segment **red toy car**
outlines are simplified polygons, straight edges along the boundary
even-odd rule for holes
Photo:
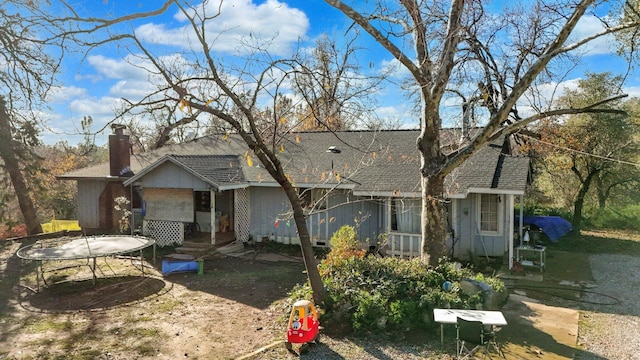
[[[293,343],[303,344],[300,350],[302,352],[307,349],[307,343],[314,343],[318,341],[319,337],[319,324],[315,307],[309,300],[298,300],[293,306],[289,321],[285,344],[286,348],[291,351]]]

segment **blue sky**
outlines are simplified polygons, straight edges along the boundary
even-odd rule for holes
[[[67,57],[64,63],[60,86],[51,93],[48,103],[52,110],[45,117],[51,130],[43,133],[44,143],[51,144],[63,139],[72,144],[82,141],[82,136],[72,134],[78,132],[83,116],[91,116],[94,120],[93,130],[97,130],[113,119],[115,110],[123,98],[135,100],[152,90],[145,72],[130,63],[138,61],[127,49],[110,46],[96,49],[87,54],[77,53]],[[233,51],[237,39],[257,29],[265,36],[278,35],[272,46],[274,52],[285,55],[296,47],[300,39],[302,46],[311,46],[316,38],[326,33],[339,40],[351,23],[346,17],[320,0],[225,0],[222,14],[210,31],[221,35],[214,50],[220,57]],[[127,26],[142,39],[159,47],[167,54],[173,52],[179,54],[185,50],[186,41],[181,29],[186,26],[177,9],[173,7],[162,16],[141,20]],[[611,55],[613,50],[610,39],[602,38],[586,49],[583,61],[560,85],[573,87],[584,71],[624,71],[624,63]],[[161,1],[86,0],[76,2],[82,11],[95,17],[116,17],[135,12],[149,11],[160,5]],[[405,119],[404,127],[418,127],[418,122],[409,113],[410,105],[405,96],[398,91],[387,89],[380,101],[379,116]],[[379,70],[394,62],[391,56],[377,46],[368,35],[363,34],[358,44],[366,50],[358,56],[364,69]],[[586,17],[576,30],[577,35],[591,34],[597,31],[600,25],[594,18]],[[632,96],[640,94],[638,74],[630,75],[626,90]],[[106,143],[106,135],[96,138],[99,145]],[[549,90],[559,84],[549,84]],[[401,78],[402,70],[396,75]]]

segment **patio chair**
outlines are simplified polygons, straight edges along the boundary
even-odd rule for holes
[[[456,328],[457,340],[456,338],[457,359],[473,359],[477,350],[482,350],[484,360],[486,355],[491,359],[489,348],[494,337],[494,333],[492,331],[488,331],[481,321],[469,321],[461,318],[457,318]]]

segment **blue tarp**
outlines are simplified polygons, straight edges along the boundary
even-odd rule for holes
[[[568,221],[561,217],[555,216],[523,216],[523,224],[529,224],[534,225],[541,229],[547,236],[552,242],[557,242],[559,238],[566,234],[572,230],[572,225]],[[519,218],[520,217],[516,216],[515,224],[519,224]]]

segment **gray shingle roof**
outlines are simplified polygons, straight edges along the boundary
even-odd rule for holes
[[[319,186],[332,187],[340,180],[340,186],[352,188],[358,195],[388,195],[392,194],[420,196],[420,156],[415,144],[420,131],[414,130],[390,130],[386,131],[303,132],[290,134],[283,143],[285,151],[277,154],[285,170],[297,187]],[[277,185],[254,155],[252,167],[248,165],[245,156],[247,147],[237,134],[228,136],[212,135],[189,142],[167,146],[147,153],[131,156],[131,169],[136,175],[168,154],[185,168],[216,184],[260,183]],[[529,157],[503,155],[500,147],[491,145],[480,150],[447,178],[447,186],[451,194],[466,192],[470,189],[492,189],[523,193],[527,183],[529,166]],[[79,170],[64,175],[59,178],[71,179],[106,178],[109,173],[108,163]],[[459,139],[459,135],[453,131],[443,131],[443,146]],[[333,145],[340,153],[327,151]],[[339,179],[331,174],[339,173]]]
[[[244,173],[241,166],[241,162],[238,156],[232,155],[169,155],[184,167],[194,172],[199,174],[210,182],[219,186],[234,184],[238,184],[247,183]]]

